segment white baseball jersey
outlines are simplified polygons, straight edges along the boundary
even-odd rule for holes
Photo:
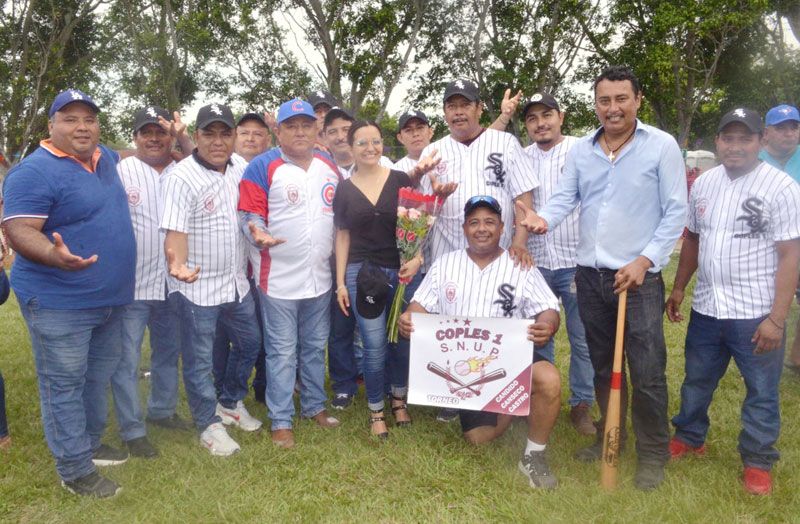
[[[543,235],[528,235],[528,248],[533,256],[537,266],[552,270],[576,267],[576,253],[578,241],[579,205],[557,227]],[[534,169],[537,174],[540,184],[533,192],[533,202],[537,209],[543,207],[554,193],[561,178],[568,152],[578,139],[571,136],[565,136],[562,141],[547,151],[543,151],[535,144],[526,147],[525,152],[532,157]]]
[[[699,259],[697,283],[694,290],[693,309],[699,313],[721,319],[753,319],[768,314],[771,309],[775,292],[775,276],[778,260],[774,242],[800,238],[800,186],[784,172],[762,162],[752,172],[731,181],[722,165],[707,171],[696,180],[691,191],[687,229],[699,235]]]
[[[440,256],[450,251],[466,248],[467,243],[462,230],[464,205],[469,198],[478,195],[488,195],[497,199],[502,209],[502,219],[505,225],[500,241],[501,248],[509,248],[513,236],[514,222],[514,198],[539,186],[532,163],[515,137],[508,133],[487,128],[468,146],[455,140],[449,135],[427,146],[422,154],[423,159],[434,149],[438,150],[442,160],[434,171],[441,182],[457,182],[458,186],[455,192],[446,199],[438,218],[429,233],[429,238],[426,242],[426,252],[425,261],[428,266]],[[419,183],[422,193],[433,193],[429,177],[424,175]]]
[[[559,303],[539,271],[535,268],[523,270],[515,264],[506,251],[482,270],[469,256],[465,248],[444,254],[433,263],[412,299],[431,313],[472,317],[499,317],[529,319],[548,309],[559,310]]]
[[[330,262],[334,243],[333,202],[339,181],[336,167],[327,155],[316,151],[307,170],[293,163],[277,148],[253,159],[246,170],[240,186],[239,211],[260,216],[273,237],[284,239],[284,243],[262,250],[249,243],[249,258],[253,271],[253,277],[261,290],[270,297],[287,300],[297,300],[317,297],[329,291],[332,285]]]
[[[224,174],[201,165],[193,154],[177,164],[165,181],[164,194],[164,212],[160,228],[188,234],[189,255],[186,266],[192,269],[198,265],[201,269],[198,280],[193,283],[185,283],[168,276],[169,293],[180,292],[195,305],[212,306],[235,301],[237,292],[240,300],[250,291],[246,276],[245,238],[240,228],[237,207],[239,196],[239,182],[247,165],[240,156],[233,157]]]
[[[117,170],[128,197],[128,203],[136,241],[137,253],[136,267],[135,300],[165,300],[165,296],[167,268],[164,253],[164,232],[159,229],[163,210],[162,191],[165,179],[176,164],[172,162],[159,173],[149,165],[133,156],[123,159],[117,166]]]
[[[392,169],[396,170],[401,171],[408,174],[417,164],[420,160],[415,160],[409,157],[410,156],[405,156],[392,165]]]

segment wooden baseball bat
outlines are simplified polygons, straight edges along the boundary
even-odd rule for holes
[[[455,389],[458,390],[466,388],[470,388],[473,386],[480,385],[505,378],[507,373],[504,369],[500,369],[489,373],[467,384]]]
[[[601,486],[606,490],[612,490],[616,488],[618,471],[620,438],[621,433],[620,422],[623,347],[627,298],[627,289],[620,293],[618,300],[618,309],[615,344],[610,388],[606,415],[601,462]]]
[[[462,387],[455,389],[451,389],[451,393],[456,391],[458,389],[462,389],[466,388],[473,392],[475,395],[479,396],[481,391],[473,389],[471,386],[465,384],[446,370],[440,366],[433,362],[428,362],[427,369],[434,374],[435,374],[448,381],[453,382],[457,384]]]

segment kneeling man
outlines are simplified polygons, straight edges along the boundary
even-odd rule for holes
[[[400,334],[408,338],[413,330],[410,313],[430,313],[479,317],[535,318],[535,322],[528,327],[528,338],[538,346],[546,344],[559,328],[558,302],[537,269],[533,268],[526,270],[515,264],[508,252],[499,245],[504,226],[501,208],[497,200],[490,196],[473,196],[465,204],[463,229],[468,245],[467,249],[448,252],[435,261],[415,294],[412,302],[399,321]],[[553,488],[558,484],[555,476],[550,472],[545,455],[545,447],[560,410],[560,374],[550,362],[534,357],[532,350],[520,356],[533,359],[531,412],[528,418],[528,443],[518,467],[529,479],[531,487]],[[512,416],[485,412],[463,410],[459,413],[464,437],[469,443],[480,444],[490,442],[503,434],[511,424]],[[445,284],[454,282],[464,292],[453,301],[446,298]]]

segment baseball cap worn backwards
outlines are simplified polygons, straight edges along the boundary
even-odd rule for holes
[[[208,105],[201,107],[198,113],[196,121],[196,129],[204,129],[213,123],[220,122],[231,128],[235,128],[235,122],[233,114],[229,106],[213,103]]]
[[[295,98],[281,104],[278,110],[277,121],[279,124],[295,116],[305,116],[316,120],[316,115],[310,103],[299,98]]]
[[[134,114],[134,125],[133,129],[134,133],[138,132],[144,125],[153,124],[159,125],[159,116],[171,122],[172,118],[171,115],[163,108],[156,106],[148,106],[141,109]]]
[[[252,120],[257,122],[264,127],[268,127],[264,119],[263,115],[255,112],[249,112],[244,114],[240,117],[236,123],[237,126],[241,125],[244,122]]]
[[[737,108],[723,115],[723,116],[718,127],[718,132],[722,132],[725,127],[732,123],[738,122],[743,124],[753,133],[761,133],[763,130],[763,126],[760,114],[753,110],[745,108]]]
[[[782,104],[769,110],[766,115],[766,126],[774,126],[787,121],[795,121],[800,122],[800,113],[797,108],[786,104]]]
[[[355,121],[355,117],[353,116],[351,112],[341,107],[336,106],[331,109],[326,115],[324,121],[324,127],[328,127],[333,121],[338,118],[342,118],[351,122]]]
[[[464,97],[473,102],[480,99],[479,88],[472,82],[465,79],[459,79],[452,82],[446,86],[444,94],[444,101],[446,101],[453,96],[458,95],[464,96]]]
[[[100,109],[89,95],[77,89],[67,89],[58,94],[51,105],[48,114],[49,118],[52,118],[55,113],[59,111],[65,106],[74,102],[80,102],[86,104],[95,112],[100,112]]]

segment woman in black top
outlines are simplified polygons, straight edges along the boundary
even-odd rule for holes
[[[353,124],[348,134],[348,141],[353,151],[355,165],[351,178],[339,184],[333,204],[336,229],[336,293],[338,303],[345,315],[349,315],[348,308],[356,298],[356,278],[363,264],[369,262],[388,276],[391,287],[386,305],[375,319],[364,318],[355,306],[351,310],[356,317],[364,346],[364,374],[370,417],[371,433],[381,438],[389,437],[384,415],[385,375],[389,377],[393,416],[397,426],[411,424],[405,400],[407,392],[409,357],[409,341],[401,338],[396,347],[388,347],[386,326],[387,316],[400,275],[404,278],[415,277],[406,289],[405,298],[408,303],[419,284],[421,275],[417,274],[422,262],[421,255],[401,266],[395,237],[399,188],[413,185],[407,174],[384,167],[379,164],[383,146],[380,128],[374,123],[361,121]]]

